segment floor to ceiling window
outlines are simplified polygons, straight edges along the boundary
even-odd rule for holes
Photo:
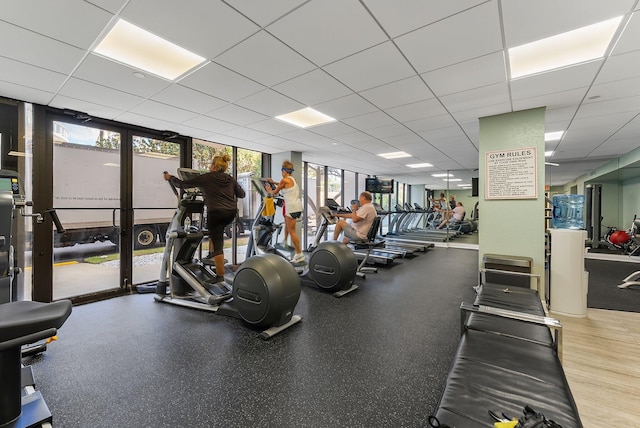
[[[134,218],[133,239],[133,285],[157,280],[162,263],[163,243],[169,223],[179,202],[167,183],[164,179],[163,172],[167,171],[175,175],[180,163],[180,144],[134,135],[133,140],[133,193],[132,197]]]
[[[246,197],[238,201],[238,218],[236,222],[237,242],[237,258],[235,263],[240,263],[245,260],[247,251],[247,245],[252,223],[256,216],[259,215],[259,209],[261,202],[261,196],[251,183],[251,175],[258,177],[262,176],[262,153],[255,151],[244,149],[236,149],[236,159],[237,177],[239,184],[245,189]]]
[[[306,228],[305,233],[307,237],[307,242],[310,243],[314,241],[317,232],[321,224],[322,218],[318,213],[318,208],[326,204],[325,195],[325,166],[308,163],[306,165],[306,174],[307,178],[306,187]]]

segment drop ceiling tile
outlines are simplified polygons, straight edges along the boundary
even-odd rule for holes
[[[19,2],[11,2],[2,6],[2,21],[11,22],[23,28],[82,49],[88,49],[107,25],[114,15],[88,2],[80,0],[66,0],[62,2],[42,2],[35,0],[23,0]],[[78,19],[79,15],[83,19]],[[16,41],[12,40],[12,44]]]
[[[343,143],[353,145],[369,140],[372,137],[363,132],[359,131],[356,131],[348,133],[339,135],[332,138]]]
[[[637,77],[640,72],[640,50],[631,52],[609,57],[604,64],[596,79],[596,84],[599,84],[628,79]]]
[[[311,147],[326,148],[330,147],[333,142],[333,140],[329,138],[316,134],[308,130],[299,129],[285,134],[280,135],[282,138]]]
[[[164,120],[135,113],[130,112],[126,112],[121,114],[114,118],[116,120],[125,123],[135,123],[140,126],[150,128],[150,129],[165,130],[173,124],[167,122]]]
[[[322,66],[380,43],[386,41],[387,37],[367,11],[359,2],[336,0],[324,0],[320,2],[308,2],[302,6],[268,27],[267,30],[317,65]]]
[[[84,50],[24,29],[2,21],[0,21],[0,40],[11,40],[11,43],[0,43],[0,56],[8,58],[61,73],[68,74],[78,65],[85,53]]]
[[[226,2],[246,16],[257,23],[262,27],[267,26],[296,8],[308,0],[280,0],[276,2],[260,2],[241,0],[226,0]]]
[[[514,111],[517,111],[541,107],[547,107],[547,113],[551,109],[557,109],[569,106],[577,105],[581,102],[585,95],[587,88],[584,87],[565,91],[560,91],[552,93],[547,93],[543,95],[530,97],[531,98],[522,98],[517,100],[513,100],[513,107]]]
[[[360,91],[389,83],[415,75],[414,71],[392,42],[385,42],[325,66],[323,69],[354,91]]]
[[[315,108],[330,116],[339,120],[376,111],[378,109],[360,96],[355,94],[354,94],[319,104]]]
[[[621,113],[618,117],[623,119],[630,114],[639,114],[640,96],[633,96],[629,97],[611,100],[607,100],[600,102],[595,102],[582,105],[576,114],[576,118],[602,117],[606,117],[614,113]]]
[[[87,2],[91,3],[98,6],[103,9],[108,11],[112,13],[115,13],[122,9],[122,8],[129,0],[87,0]]]
[[[438,99],[434,98],[417,102],[394,107],[389,109],[385,109],[385,112],[400,122],[409,122],[425,118],[439,116],[443,115],[447,113]]]
[[[433,116],[406,122],[403,123],[405,126],[415,132],[419,132],[426,131],[433,129],[443,128],[456,125],[456,123],[452,116],[448,114],[445,115]]]
[[[499,14],[496,2],[486,2],[486,3],[402,36],[395,39],[396,43],[419,73],[423,73],[495,52],[500,51],[502,46],[501,24],[499,20]]]
[[[225,132],[225,136],[226,135],[236,138],[242,139],[248,141],[256,141],[262,138],[265,138],[270,136],[269,134],[254,130],[249,128],[243,127],[239,127]]]
[[[632,138],[627,138],[611,141],[598,147],[588,154],[588,156],[593,158],[606,157],[611,158],[617,156],[621,153],[627,153],[634,149],[638,148],[638,137]]]
[[[152,96],[150,99],[167,104],[171,104],[179,108],[196,112],[201,114],[228,104],[221,99],[210,96],[203,93],[178,84],[174,84],[169,86]]]
[[[455,112],[453,115],[458,123],[470,122],[475,120],[479,120],[479,118],[509,113],[514,111],[509,101],[496,104],[488,105]]]
[[[429,145],[425,140],[415,133],[405,133],[403,134],[387,137],[386,136],[384,140],[388,143],[394,146],[399,148],[400,150],[405,151],[404,148],[416,145],[420,146],[423,145]]]
[[[373,112],[348,118],[343,120],[344,123],[347,124],[356,129],[362,130],[366,130],[379,127],[381,126],[397,124],[397,121],[388,115],[381,111],[375,111]]]
[[[601,61],[594,61],[589,63],[566,68],[554,71],[514,80],[510,82],[512,96],[514,100],[518,100],[572,89],[583,88],[587,88],[593,81],[594,77],[602,63]]]
[[[433,93],[440,96],[456,93],[471,89],[503,82],[507,80],[504,56],[503,52],[496,52],[429,72],[421,75]]]
[[[362,96],[381,109],[391,108],[420,101],[427,100],[433,98],[433,94],[419,77],[415,76],[361,92]]]
[[[618,55],[620,54],[634,51],[638,49],[638,45],[637,41],[640,40],[640,14],[634,13],[625,28],[620,38],[615,45],[612,55]]]
[[[493,105],[500,103],[509,103],[509,93],[506,83],[502,83],[469,90],[464,92],[445,96],[440,98],[449,112],[459,112],[475,108]]]
[[[385,140],[389,137],[404,135],[411,131],[401,124],[396,123],[390,125],[369,129],[365,132],[377,138]]]
[[[546,109],[545,114],[545,123],[550,124],[559,123],[563,123],[568,125],[578,110],[576,106],[571,105],[566,107]]]
[[[210,63],[180,80],[180,84],[195,90],[229,102],[234,102],[265,89],[265,87],[235,72],[215,63]]]
[[[628,12],[633,4],[633,0],[612,0],[605,2],[598,0],[585,0],[578,3],[572,2],[556,2],[552,0],[542,0],[534,2],[501,2],[504,25],[504,31],[508,49],[509,48],[555,35],[618,16],[622,15]]]
[[[387,0],[364,0],[366,5],[385,29],[389,35],[393,38],[418,28],[435,22],[460,12],[483,2],[485,0],[462,0],[454,2],[426,2],[423,0],[405,0],[401,2],[391,2]]]
[[[273,117],[299,110],[306,106],[280,94],[270,89],[266,89],[236,102],[237,105],[269,117]]]
[[[7,58],[0,57],[0,70],[2,70],[2,75],[1,80],[23,86],[45,91],[51,93],[55,93],[65,81],[66,75],[38,67],[23,63],[11,60]]]
[[[590,88],[584,101],[585,104],[596,102],[601,102],[601,101],[640,95],[640,77],[628,79],[621,81],[616,81],[595,85]],[[593,97],[598,97],[596,98],[590,99]]]
[[[270,87],[317,68],[313,64],[277,39],[263,30],[254,35],[217,57],[216,62],[266,86]]]
[[[136,0],[128,2],[125,8],[121,13],[122,18],[170,41],[201,56],[212,59],[234,46],[259,30],[258,26],[226,4],[220,1],[182,0],[178,2],[170,0]]]
[[[94,54],[91,54],[86,57],[75,71],[73,77],[114,89],[147,98],[167,87],[171,84],[169,81],[144,73],[144,78],[135,77],[134,73],[138,72],[137,70]]]
[[[171,123],[181,123],[198,116],[198,114],[192,111],[189,111],[177,108],[173,106],[150,100],[146,100],[130,109],[129,111],[144,116],[159,119]],[[161,129],[165,129],[166,127],[160,128]]]
[[[231,130],[237,128],[237,125],[206,116],[202,115],[184,122],[183,121],[183,125],[189,126],[207,131],[210,133],[223,133]]]
[[[79,79],[71,78],[65,84],[58,93],[64,96],[93,103],[98,103],[101,105],[126,111],[143,101],[144,98],[88,82]]]
[[[351,94],[353,92],[348,88],[321,69],[317,69],[277,85],[273,87],[274,90],[283,94],[308,106],[313,106],[320,103]]]
[[[317,134],[332,138],[338,136],[354,132],[354,128],[344,123],[338,121],[334,121],[336,122],[327,123],[320,126],[309,128],[310,131]]]
[[[116,117],[121,114],[121,110],[99,105],[95,103],[76,99],[60,95],[56,95],[48,105],[55,108],[74,110],[88,114],[89,116],[112,120]]]
[[[217,119],[244,126],[252,123],[259,122],[269,118],[268,116],[261,114],[233,104],[228,104],[225,106],[206,113],[207,116],[217,118]]]
[[[287,133],[298,128],[279,120],[271,118],[260,122],[252,123],[246,127],[270,134],[275,135],[279,135]]]

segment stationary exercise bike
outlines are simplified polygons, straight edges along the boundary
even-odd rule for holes
[[[333,241],[327,241],[318,244],[309,252],[308,263],[292,264],[305,285],[313,285],[327,292],[331,292],[336,297],[341,297],[359,288],[354,282],[358,267],[357,260],[352,250],[344,244]],[[252,230],[247,247],[248,255],[263,254],[276,254],[289,261],[290,253],[282,250],[282,246],[277,245],[277,241],[273,244],[273,236],[277,237],[282,226],[273,223],[273,216],[262,216],[266,204],[265,200],[271,196],[266,190],[265,185],[271,185],[266,179],[251,176],[251,181],[254,188],[261,196],[261,203],[252,226]]]
[[[262,339],[267,339],[300,321],[301,317],[293,313],[300,296],[300,280],[294,268],[282,258],[272,254],[267,254],[248,258],[235,273],[232,285],[219,281],[211,267],[196,259],[195,253],[207,233],[202,226],[204,214],[204,202],[202,192],[197,188],[186,188],[182,197],[174,185],[169,183],[178,200],[178,205],[167,231],[167,236],[159,280],[156,287],[156,301],[209,311],[222,315],[238,318],[257,328],[267,328],[260,335]],[[179,168],[178,175],[181,180],[186,180],[201,174],[198,170]]]

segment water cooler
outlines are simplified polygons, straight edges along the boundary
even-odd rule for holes
[[[555,314],[579,317],[586,317],[588,285],[588,273],[584,269],[585,242],[587,238],[587,232],[583,230],[559,229],[550,229],[551,245],[550,278],[550,311]]]

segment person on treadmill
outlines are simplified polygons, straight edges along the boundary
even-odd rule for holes
[[[267,179],[268,183],[275,184],[275,188],[271,189],[270,186],[265,186],[266,191],[272,195],[280,193],[284,199],[284,208],[285,212],[283,213],[285,220],[285,242],[286,244],[287,234],[290,238],[295,250],[295,254],[290,262],[295,264],[305,262],[305,257],[301,250],[299,238],[296,232],[296,225],[297,219],[301,217],[303,209],[300,193],[300,188],[291,174],[294,172],[293,164],[288,160],[284,160],[281,170],[282,178],[279,182],[274,182],[272,178]]]
[[[352,204],[351,213],[337,213],[333,215],[341,219],[337,221],[334,231],[334,235],[333,239],[337,240],[341,233],[343,233],[343,243],[347,244],[352,240],[366,240],[370,228],[377,214],[376,210],[372,203],[372,197],[371,193],[365,191],[359,195],[358,204]],[[350,224],[342,219],[351,219],[353,224]]]
[[[209,236],[209,256],[201,261],[204,263],[215,266],[216,276],[216,281],[220,282],[224,281],[224,256],[223,252],[225,227],[233,222],[237,214],[237,198],[245,198],[245,191],[233,177],[226,173],[231,157],[227,154],[220,156],[214,156],[210,168],[210,172],[198,176],[188,180],[183,181],[165,172],[164,178],[172,183],[175,187],[187,188],[196,186],[200,188],[204,194],[207,211],[207,225]]]

